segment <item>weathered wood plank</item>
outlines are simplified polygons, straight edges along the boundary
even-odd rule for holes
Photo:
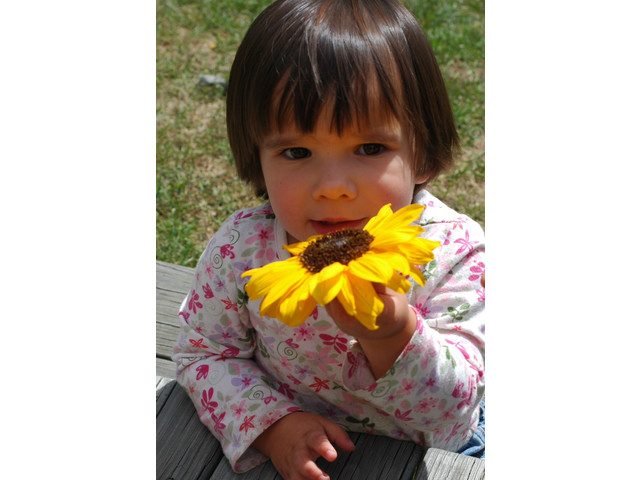
[[[191,268],[170,264],[156,260],[156,375],[175,378],[175,368],[172,364],[171,359],[173,348],[179,334],[178,311],[180,305],[186,296],[190,288],[195,270]]]
[[[485,477],[485,463],[484,459],[480,459],[430,447],[419,467],[415,480],[483,480]]]
[[[156,278],[157,284],[170,291],[187,292],[192,281],[195,270],[192,268],[173,264],[160,261],[156,261]]]
[[[176,379],[176,364],[172,360],[168,360],[161,358],[156,358],[156,375],[159,376],[165,377],[169,379]]]
[[[180,479],[208,480],[217,466],[224,458],[220,445],[209,431],[201,422],[191,401],[182,388],[174,380],[157,392],[156,443],[156,476],[157,480]]]
[[[170,377],[162,376],[158,376],[157,374],[156,379],[156,392],[161,389],[166,385],[170,383],[173,379]]]

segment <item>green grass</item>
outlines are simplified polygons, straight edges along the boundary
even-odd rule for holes
[[[157,203],[156,259],[193,267],[210,238],[224,220],[236,209],[261,203],[237,178],[226,136],[225,115],[225,92],[221,86],[198,85],[199,75],[214,75],[227,78],[236,49],[253,19],[272,0],[156,0],[157,42],[156,62],[157,80],[157,124],[156,167]],[[462,151],[455,168],[430,185],[429,190],[453,208],[469,215],[484,225],[484,0],[408,0],[404,2],[423,26],[435,51],[446,81],[460,135]]]

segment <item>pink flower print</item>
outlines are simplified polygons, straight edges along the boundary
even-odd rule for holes
[[[306,377],[306,376],[309,372],[308,368],[304,366],[299,365],[295,365],[295,372],[298,378],[301,378],[303,381]]]
[[[422,380],[424,384],[424,389],[421,389],[421,392],[427,390],[432,393],[436,393],[440,390],[440,386],[438,384],[439,380],[439,376],[437,372],[437,368],[434,368],[430,373],[429,378]]]
[[[349,365],[348,374],[348,378],[352,378],[356,374],[359,369],[363,368],[367,365],[367,361],[364,355],[354,354],[351,352],[347,352],[347,361]]]
[[[253,383],[253,379],[251,377],[244,375],[240,376],[242,377],[235,377],[231,379],[231,384],[236,387],[239,387],[241,391],[247,388]]]
[[[410,409],[405,412],[402,412],[398,409],[396,409],[394,413],[395,418],[396,418],[402,421],[409,421],[413,420],[413,418],[408,416],[411,414],[412,410]]]
[[[452,440],[455,435],[457,435],[458,431],[463,425],[460,423],[456,423],[452,429],[449,435],[445,441],[447,443],[448,443]]]
[[[460,346],[460,342],[455,343],[455,344],[451,341],[447,339],[446,338],[446,342],[457,347],[460,352],[462,353],[465,358],[465,359],[469,360],[470,357],[468,353],[465,348],[461,345]]]
[[[220,292],[225,290],[225,284],[222,279],[218,277],[216,281],[214,282],[215,290],[216,292]]]
[[[320,334],[319,337],[323,340],[323,344],[329,346],[333,347],[337,353],[343,353],[347,351],[347,342],[348,342],[347,338],[337,335],[335,337],[325,334]]]
[[[197,308],[203,308],[203,304],[199,302],[199,296],[194,289],[192,292],[189,300],[188,305],[189,310],[192,310],[194,314],[197,313]]]
[[[413,379],[409,380],[403,377],[402,382],[402,387],[398,392],[399,394],[403,394],[409,396],[413,390],[416,386],[416,385]]]
[[[275,240],[274,233],[274,227],[272,226],[265,227],[262,223],[256,223],[253,230],[257,233],[248,237],[245,241],[246,244],[250,244],[259,243],[260,247],[256,254],[256,258],[260,259],[264,257],[270,262],[274,260],[277,256],[275,250],[272,248],[267,248],[268,242]]]
[[[328,346],[322,348],[316,352],[310,351],[307,352],[308,357],[311,362],[326,375],[328,375],[330,370],[332,371],[334,365],[341,365],[339,360],[336,358],[338,355],[334,353],[332,347]]]
[[[256,223],[254,226],[254,230],[256,233],[245,240],[245,244],[251,244],[259,242],[262,249],[266,248],[268,241],[274,241],[274,236],[273,234],[274,230],[274,226],[269,226],[265,228],[262,223]]]
[[[287,378],[295,385],[300,385],[302,382],[295,377],[291,375],[287,375]]]
[[[441,418],[441,420],[445,421],[448,420],[452,420],[456,418],[454,414],[452,413],[453,407],[452,407],[448,410],[443,412]]]
[[[468,249],[470,253],[471,252],[473,251],[473,245],[478,243],[477,241],[473,242],[469,240],[469,232],[467,229],[465,232],[465,239],[459,238],[453,242],[456,243],[461,244],[461,247],[454,254],[458,254],[462,253],[465,249]]]
[[[209,412],[213,412],[216,407],[219,406],[217,402],[213,400],[214,388],[210,388],[207,390],[203,390],[202,393],[201,403],[204,408]]]
[[[423,317],[427,317],[428,314],[431,313],[431,309],[430,311],[426,304],[427,303],[418,303],[414,307],[419,314]]]
[[[431,410],[436,408],[437,403],[437,399],[433,397],[429,397],[429,398],[421,400],[416,408],[417,411],[424,414],[428,414]]]
[[[214,430],[219,433],[222,434],[222,429],[223,431],[226,427],[226,426],[222,421],[226,415],[226,412],[222,412],[220,416],[216,416],[212,411],[211,416],[211,417],[214,423]]]
[[[478,265],[473,265],[475,266],[470,267],[470,271],[474,273],[467,278],[471,281],[474,281],[480,279],[485,270],[485,266],[483,262],[479,262]]]
[[[294,392],[287,383],[281,383],[278,392],[287,396],[290,400],[294,400]]]
[[[450,229],[447,233],[446,238],[443,240],[442,245],[443,246],[449,245],[450,244],[450,240],[449,238],[451,234],[451,230]]]
[[[478,295],[478,301],[480,302],[484,302],[485,300],[485,289],[483,288],[481,289],[476,290],[476,294]]]
[[[206,379],[208,375],[209,371],[209,366],[207,365],[201,365],[196,368],[197,373],[196,380]]]
[[[451,229],[455,230],[457,228],[463,229],[463,224],[467,222],[466,221],[464,218],[460,217],[459,218],[453,221],[453,228]]]
[[[255,428],[254,424],[252,422],[255,417],[255,415],[251,416],[252,417],[245,416],[244,422],[242,424],[239,429],[242,433],[243,429],[247,435],[248,433],[250,428]]]
[[[325,389],[329,390],[328,381],[330,380],[323,380],[315,376],[314,375],[314,380],[317,382],[310,385],[309,386],[309,387],[315,389],[315,392],[318,393],[323,389]]]
[[[189,324],[188,320],[190,316],[191,315],[187,312],[180,311],[179,314],[179,315],[183,317],[184,320],[187,325]]]
[[[249,212],[248,213],[244,211],[239,211],[234,218],[233,223],[234,221],[234,225],[238,225],[242,219],[250,218],[253,214]]]
[[[463,390],[464,386],[463,381],[458,381],[452,395],[455,398],[460,398],[462,401],[455,407],[459,410],[466,405],[471,407],[472,405],[471,401],[472,391],[472,380],[469,376],[468,385],[468,390]]]
[[[240,274],[252,269],[253,267],[253,263],[250,259],[249,261],[239,261],[234,263],[233,266],[236,271]],[[225,285],[221,283],[221,287]]]
[[[216,334],[212,335],[211,338],[220,343],[225,343],[224,341],[233,338],[233,331],[230,329],[224,329],[220,324],[216,324],[214,327]]]
[[[306,341],[312,339],[315,334],[314,330],[310,327],[303,324],[294,329],[294,337],[299,337],[298,341],[299,340]]]
[[[228,296],[226,300],[221,300],[225,305],[225,310],[233,310],[237,312],[238,310],[238,305],[232,301]]]
[[[202,288],[204,293],[204,297],[207,299],[215,298],[212,290],[209,284],[207,282]]]
[[[220,247],[220,252],[223,259],[227,257],[231,258],[229,259],[233,259],[235,258],[235,254],[233,251],[234,247],[233,246],[229,244],[224,245]]]
[[[189,341],[192,345],[194,348],[201,349],[208,349],[209,347],[203,344],[203,338],[199,338],[197,341],[192,339],[189,339]]]
[[[231,404],[230,407],[233,417],[239,420],[242,416],[247,411],[245,407],[246,400],[243,400],[237,404]]]
[[[214,266],[213,262],[206,262],[205,260],[205,271],[207,274],[210,280],[212,280],[212,278],[214,271]]]
[[[239,354],[239,349],[235,347],[229,347],[220,354],[213,354],[213,356],[217,356],[221,357],[215,360],[217,361],[225,361],[230,358],[234,358],[238,356]]]

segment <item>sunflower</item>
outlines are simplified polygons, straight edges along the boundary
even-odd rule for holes
[[[377,330],[376,319],[385,308],[371,283],[380,283],[398,292],[406,293],[410,288],[409,276],[422,286],[425,282],[422,272],[415,266],[425,264],[434,259],[433,251],[441,243],[417,237],[423,232],[422,227],[410,224],[418,218],[424,207],[420,205],[409,205],[393,213],[388,203],[361,229],[344,229],[324,235],[310,237],[307,241],[284,246],[292,255],[290,259],[272,263],[243,273],[242,277],[251,276],[245,290],[252,301],[264,297],[260,305],[260,314],[276,318],[290,326],[300,325],[309,317],[317,305],[323,306],[337,298],[347,313],[372,330]]]

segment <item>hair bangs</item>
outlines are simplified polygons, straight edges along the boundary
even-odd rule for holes
[[[318,18],[316,27],[308,31],[295,54],[296,62],[286,73],[274,99],[272,117],[278,129],[293,121],[301,132],[312,132],[322,112],[327,108],[331,116],[331,126],[339,135],[348,125],[365,126],[370,123],[389,120],[393,117],[404,124],[408,121],[404,110],[403,83],[393,46],[388,43],[383,35],[372,31],[370,22],[363,31],[364,19],[359,23],[357,18],[335,14],[331,16],[331,9],[325,8]]]

